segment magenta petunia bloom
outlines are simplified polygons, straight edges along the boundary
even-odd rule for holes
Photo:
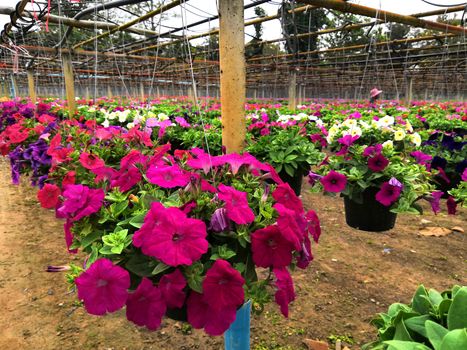
[[[308,235],[305,235],[302,244],[302,248],[297,259],[296,266],[302,269],[303,269],[307,268],[313,259],[313,257],[311,249],[311,243],[310,239]]]
[[[462,181],[467,181],[467,168],[465,168],[463,172],[461,177]]]
[[[251,246],[253,257],[253,261],[256,266],[265,268],[272,267],[284,267],[289,265],[292,260],[293,245],[286,239],[283,236],[277,225],[273,225],[257,230],[251,234]]]
[[[61,207],[57,209],[57,211],[61,217],[68,218],[73,221],[77,221],[86,216],[88,216],[99,211],[102,206],[105,195],[104,191],[101,189],[90,189],[89,187],[82,185],[68,185],[63,193],[64,201]]]
[[[349,147],[357,140],[361,137],[358,135],[353,136],[349,134],[338,139],[338,142],[344,146]]]
[[[377,144],[374,146],[369,146],[364,149],[363,154],[364,157],[368,157],[376,155],[381,153],[382,151],[382,144]]]
[[[374,172],[378,172],[382,171],[386,168],[390,161],[386,158],[380,153],[369,158],[367,164],[369,169],[373,171]]]
[[[383,205],[385,206],[389,206],[396,202],[399,197],[402,190],[401,187],[392,185],[388,182],[384,182],[381,186],[380,190],[377,193],[375,199]]]
[[[219,199],[225,202],[225,208],[227,211],[227,217],[231,220],[240,225],[244,224],[248,224],[254,222],[255,216],[251,208],[249,207],[247,197],[247,193],[237,190],[232,187],[221,184],[218,187],[219,192],[218,195]]]
[[[301,241],[303,240],[304,232],[304,228],[302,229],[297,221],[301,216],[294,211],[287,208],[281,203],[277,203],[272,206],[278,213],[279,215],[277,219],[277,225],[283,236],[286,240],[290,242],[294,250],[299,251],[301,250]]]
[[[113,312],[122,308],[126,303],[128,295],[127,291],[130,286],[130,277],[128,271],[120,267],[115,265],[108,259],[101,258],[97,260],[85,271],[81,275],[75,279],[79,299],[83,301],[87,312],[94,315],[103,315],[107,312]]]
[[[431,161],[433,157],[431,155],[423,153],[422,151],[418,151],[418,150],[410,153],[411,156],[415,158],[418,163],[422,165],[427,165]]]
[[[273,269],[274,274],[276,277],[276,283],[277,290],[275,294],[275,299],[276,303],[280,306],[281,313],[286,317],[288,317],[289,309],[288,311],[288,306],[291,302],[295,300],[295,294],[293,282],[289,272],[285,267],[281,268],[277,268]]]
[[[151,165],[148,170],[146,175],[150,183],[152,183],[164,188],[168,188],[181,187],[186,186],[190,181],[190,174],[183,171],[178,165],[168,166],[164,166],[160,167]]]
[[[59,187],[53,184],[45,184],[43,188],[38,191],[37,196],[38,199],[42,208],[51,209],[51,208],[55,208],[59,202],[59,197],[61,193],[61,191]]]
[[[320,221],[315,211],[311,210],[309,210],[306,214],[305,216],[307,223],[306,229],[308,234],[310,234],[315,242],[318,243],[319,238],[321,234],[321,230]]]
[[[74,237],[72,231],[71,233],[71,229],[73,226],[73,222],[69,219],[67,219],[64,225],[65,241],[67,248],[68,252],[73,254],[77,253],[77,249],[70,250],[70,248],[73,242]]]
[[[327,175],[322,177],[320,181],[323,186],[325,191],[330,192],[340,192],[344,190],[345,188],[347,183],[347,179],[345,175],[340,173],[333,170],[331,170]]]
[[[80,162],[83,167],[90,170],[93,169],[100,168],[105,166],[105,162],[102,159],[95,155],[91,153],[84,152],[80,154],[79,160]]]
[[[219,259],[214,262],[211,268],[207,271],[206,276],[202,284],[204,297],[207,302],[213,309],[220,310],[226,307],[231,306],[236,307],[242,305],[244,301],[244,291],[243,287],[245,280],[237,270],[232,267],[228,261]]]
[[[113,175],[111,182],[111,187],[118,187],[121,192],[125,192],[129,190],[139,182],[143,179],[140,171],[134,164],[129,166],[121,169]]]
[[[166,311],[166,305],[162,294],[159,288],[154,286],[150,280],[144,277],[134,293],[129,294],[126,303],[126,318],[139,326],[145,326],[150,330],[155,330],[159,328],[163,317]]]
[[[431,198],[427,199],[430,203],[433,213],[436,214],[440,212],[441,211],[440,204],[440,200],[444,193],[443,191],[435,191],[431,193]]]
[[[163,275],[159,283],[159,288],[161,291],[163,297],[168,308],[181,308],[184,303],[186,295],[183,290],[187,284],[185,278],[180,270],[176,269],[175,271],[169,274]]]
[[[206,153],[202,150],[197,148],[194,148],[191,150],[192,154],[196,156],[196,158],[187,160],[187,165],[194,169],[202,169],[205,174],[209,172],[212,167],[215,167],[219,165],[218,162],[218,158],[210,155]]]
[[[298,213],[303,213],[304,209],[301,201],[292,189],[288,183],[284,183],[279,185],[278,185],[276,189],[272,192],[272,196],[277,202],[282,204],[290,209],[291,209]]]
[[[196,219],[188,218],[184,212],[178,208],[173,207],[169,208],[164,208],[160,203],[154,202],[146,215],[143,226],[137,231],[133,237],[133,244],[141,249],[144,254],[155,257],[164,263],[171,266],[190,265],[201,257],[208,249],[206,226],[203,221]]]
[[[247,165],[253,168],[261,170],[268,171],[269,167],[267,165],[260,162],[255,157],[248,153],[241,154],[231,153],[233,154],[228,154],[220,156],[216,158],[216,163],[219,165],[229,164],[231,168],[233,174],[235,175],[243,165]]]
[[[113,179],[116,176],[117,172],[116,170],[110,167],[105,166],[103,167],[91,169],[91,172],[96,175],[95,179],[94,180],[95,184],[97,184],[102,181],[109,181]]]
[[[206,333],[212,336],[218,336],[223,334],[236,319],[237,306],[229,306],[219,309],[212,308],[205,300],[204,295],[191,291],[187,301],[187,308],[188,322],[196,329],[204,328]]]

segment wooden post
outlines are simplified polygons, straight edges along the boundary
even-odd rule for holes
[[[295,110],[296,108],[296,73],[294,70],[290,75],[288,92],[289,102],[289,109],[291,110]]]
[[[140,94],[141,102],[145,101],[145,94],[144,83],[141,82],[140,85]]]
[[[158,85],[156,88],[157,98],[160,98],[160,89]]]
[[[112,98],[113,97],[112,90],[110,85],[108,85],[107,88],[107,96],[108,98]]]
[[[90,93],[89,88],[90,87],[86,86],[85,91],[85,98],[87,101],[90,100]]]
[[[255,88],[253,92],[253,100],[256,101],[257,99],[257,89]]]
[[[227,153],[233,153],[243,151],[246,132],[245,105],[246,97],[246,73],[244,51],[244,7],[243,0],[219,0],[219,38],[220,68],[221,110],[223,130],[222,131],[222,142],[226,149]]]
[[[63,70],[65,82],[66,94],[67,103],[70,116],[74,115],[76,108],[75,93],[74,80],[74,76],[72,64],[71,57],[64,55],[62,61],[63,59]]]
[[[37,98],[35,86],[35,82],[34,75],[32,70],[27,70],[28,86],[30,99],[33,104],[36,104],[37,100]]]

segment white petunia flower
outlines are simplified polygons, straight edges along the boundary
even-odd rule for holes
[[[405,131],[400,129],[400,130],[395,131],[394,134],[394,140],[397,141],[401,141],[405,138],[406,134]]]

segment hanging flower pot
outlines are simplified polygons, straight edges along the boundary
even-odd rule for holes
[[[362,192],[362,202],[358,203],[344,195],[345,215],[347,224],[352,227],[360,230],[378,232],[389,230],[393,228],[396,220],[397,214],[390,211],[389,207],[383,205],[374,198],[379,189],[375,187],[371,187]]]

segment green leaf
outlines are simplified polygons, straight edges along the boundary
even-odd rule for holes
[[[131,219],[129,222],[130,225],[137,228],[141,228],[144,222],[144,217],[145,219],[146,214],[140,214],[131,218]]]
[[[408,341],[412,341],[413,340],[406,328],[404,321],[403,321],[396,323],[396,328],[394,338],[394,340]]]
[[[100,238],[101,232],[95,231],[94,232],[86,236],[81,239],[81,245],[83,249],[87,247],[93,243],[93,242],[99,238]]]
[[[419,343],[407,341],[393,340],[389,341],[386,341],[383,343],[389,345],[388,350],[431,350],[431,349],[424,345]]]
[[[443,297],[442,296],[439,292],[433,289],[430,289],[428,292],[428,296],[431,303],[433,305],[437,307],[439,306],[439,304],[443,301]]]
[[[443,339],[448,332],[448,330],[439,324],[430,320],[428,320],[425,324],[426,331],[427,333],[427,337],[433,346],[435,350],[440,350],[441,348],[441,344]]]
[[[135,253],[137,254],[132,255],[130,259],[126,262],[125,267],[131,272],[140,277],[147,277],[151,276],[153,270],[155,265],[156,265],[156,261],[149,257],[139,253]]]
[[[443,339],[440,348],[440,350],[463,350],[467,349],[467,329],[456,329],[447,333]]]
[[[456,292],[455,296],[454,294],[453,300],[448,312],[447,321],[448,329],[451,330],[465,328],[467,328],[467,287],[463,287]]]
[[[412,300],[412,307],[414,310],[420,314],[428,314],[430,311],[432,307],[431,303],[430,303],[428,298],[428,294],[424,286],[420,285],[417,289],[414,296]]]
[[[161,262],[159,262],[156,266],[151,273],[153,275],[157,275],[171,268],[171,267]]]
[[[428,315],[423,315],[421,316],[413,317],[405,320],[404,322],[407,328],[425,337],[427,337],[427,335],[425,327],[425,321],[430,320],[430,316]]]
[[[294,175],[294,170],[289,164],[285,164],[284,167],[285,171],[289,176],[293,177]]]

